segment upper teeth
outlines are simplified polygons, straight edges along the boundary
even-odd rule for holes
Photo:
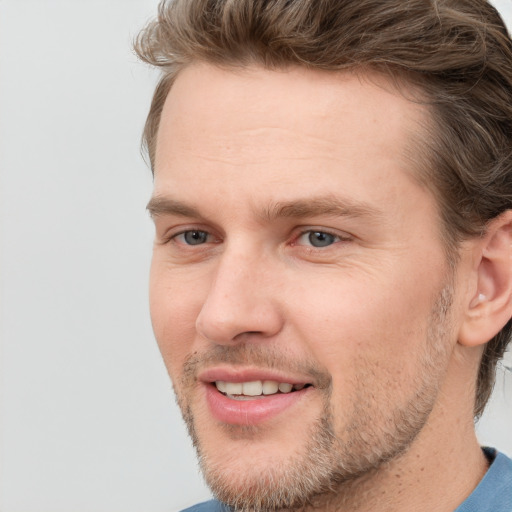
[[[261,381],[239,382],[238,383],[221,381],[216,381],[215,384],[218,390],[229,395],[243,395],[250,396],[269,395],[277,393],[279,391],[283,393],[289,393],[294,389],[299,390],[304,388],[305,384],[297,384],[293,385],[289,383],[280,383],[276,381]]]

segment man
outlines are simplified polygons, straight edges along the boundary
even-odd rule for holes
[[[177,0],[161,3],[159,17],[142,32],[136,45],[142,58],[163,70],[146,125],[145,138],[154,175],[154,193],[148,207],[157,228],[151,275],[151,311],[154,330],[207,482],[218,499],[192,508],[198,511],[234,510],[411,511],[512,511],[512,461],[492,449],[481,450],[474,433],[474,418],[481,414],[492,388],[496,364],[510,338],[512,304],[512,45],[497,11],[484,0]]]

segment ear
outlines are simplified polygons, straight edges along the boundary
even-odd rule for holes
[[[463,345],[470,346],[483,345],[495,336],[504,326],[512,316],[512,210],[508,210],[488,224],[486,232],[482,238],[475,241],[472,271],[476,273],[476,290],[472,290],[465,308],[464,320],[460,328],[458,342]]]

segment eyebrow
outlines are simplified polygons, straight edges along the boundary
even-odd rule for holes
[[[382,215],[381,211],[368,204],[363,202],[327,196],[278,202],[271,205],[258,214],[265,222],[270,222],[280,218],[302,218],[323,216],[342,217],[364,217],[378,220]],[[147,209],[152,217],[163,215],[171,215],[204,219],[199,210],[192,206],[169,197],[155,196],[148,202]]]
[[[380,217],[383,213],[368,204],[363,202],[345,199],[340,199],[330,196],[325,197],[314,197],[310,199],[302,199],[293,201],[276,203],[266,210],[263,215],[264,219],[270,221],[280,218],[301,218],[322,216],[345,217]]]
[[[160,196],[153,196],[148,203],[146,208],[152,217],[163,215],[173,215],[187,217],[203,217],[196,208],[171,198]]]

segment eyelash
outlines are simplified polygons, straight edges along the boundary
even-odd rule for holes
[[[168,236],[164,239],[164,243],[169,243],[175,241],[180,237],[184,237],[186,235],[190,233],[200,233],[206,235],[206,237],[213,237],[213,235],[207,231],[203,229],[188,229],[172,234]],[[204,245],[203,243],[197,244],[188,244],[184,242],[175,242],[188,247],[192,247],[195,245]]]
[[[303,245],[311,250],[318,249],[325,249],[339,242],[348,241],[348,238],[324,229],[308,229],[302,231],[295,239],[292,245]],[[309,239],[310,244],[301,244],[297,243],[305,236],[311,237],[313,235],[322,235],[332,239],[327,245],[321,245],[317,246],[313,245],[311,239]]]

